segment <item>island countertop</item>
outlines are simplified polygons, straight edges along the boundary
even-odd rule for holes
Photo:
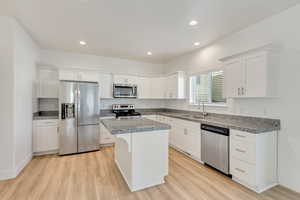
[[[101,122],[107,129],[111,134],[122,134],[140,132],[154,131],[161,130],[167,130],[171,129],[171,126],[167,124],[162,123],[151,120],[142,117],[140,118],[119,119],[107,119],[101,120]]]

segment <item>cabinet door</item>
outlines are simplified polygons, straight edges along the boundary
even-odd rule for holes
[[[166,79],[163,77],[154,77],[156,78],[151,78],[151,98],[161,99],[165,98],[166,94]]]
[[[58,98],[59,94],[59,83],[57,79],[57,81],[53,80],[40,80],[39,83],[38,88],[39,86],[38,97],[41,98]]]
[[[42,98],[56,98],[58,97],[59,79],[58,75],[58,71],[54,69],[46,69],[42,68],[38,70],[37,78],[38,76],[37,85],[37,97]]]
[[[137,84],[137,77],[128,75],[114,75],[114,83],[125,84]]]
[[[71,80],[78,81],[78,73],[76,71],[70,70],[60,70],[59,73],[59,80]]]
[[[193,127],[187,127],[187,132],[186,149],[187,147],[186,151],[192,156],[197,159],[201,160],[201,138],[200,125],[198,124],[196,125],[200,127],[199,128]]]
[[[226,97],[237,97],[241,96],[241,91],[245,84],[245,72],[242,60],[240,59],[234,59],[236,60],[232,60],[225,63],[225,89],[226,87],[225,93]]]
[[[141,98],[147,99],[151,98],[151,82],[150,78],[144,77],[139,77],[138,79],[137,77],[138,93],[138,97]]]
[[[57,150],[59,148],[57,126],[38,126],[34,128],[33,141],[33,151],[36,152],[41,152]]]
[[[176,74],[172,75],[171,75],[166,78],[167,80],[167,96],[165,97],[170,98],[177,98],[178,96],[178,75]]]
[[[110,74],[100,74],[99,77],[99,90],[100,98],[112,98],[112,75]]]
[[[244,62],[245,60],[246,81],[246,88],[243,89],[244,95],[248,97],[263,97],[267,96],[267,57],[266,53],[261,53],[253,55],[252,55],[245,57]]]
[[[99,80],[99,76],[98,72],[78,72],[78,79],[81,81],[94,82],[98,82]]]

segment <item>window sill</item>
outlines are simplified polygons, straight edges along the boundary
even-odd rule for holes
[[[211,107],[218,107],[225,108],[229,106],[226,104],[204,104],[204,106]],[[202,106],[202,103],[201,105],[197,104],[188,104],[191,106],[196,106],[194,107],[198,106]]]

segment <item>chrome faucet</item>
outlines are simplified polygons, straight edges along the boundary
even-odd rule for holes
[[[202,105],[202,117],[205,118],[208,114],[205,110],[205,103],[203,102],[200,103],[199,101],[199,105],[198,103],[199,107],[198,108],[200,111],[201,107],[201,103]]]
[[[205,104],[206,103],[202,102],[202,114],[204,119],[208,114],[205,110]]]

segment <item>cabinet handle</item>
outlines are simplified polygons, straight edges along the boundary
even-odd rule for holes
[[[241,173],[245,173],[245,171],[241,169],[237,168],[235,168],[235,170],[241,172]]]
[[[235,150],[241,153],[244,153],[247,152],[238,148],[235,149]]]
[[[184,135],[187,135],[188,133],[187,129],[184,129]]]
[[[246,138],[246,136],[241,135],[237,134],[236,136],[242,138]]]

